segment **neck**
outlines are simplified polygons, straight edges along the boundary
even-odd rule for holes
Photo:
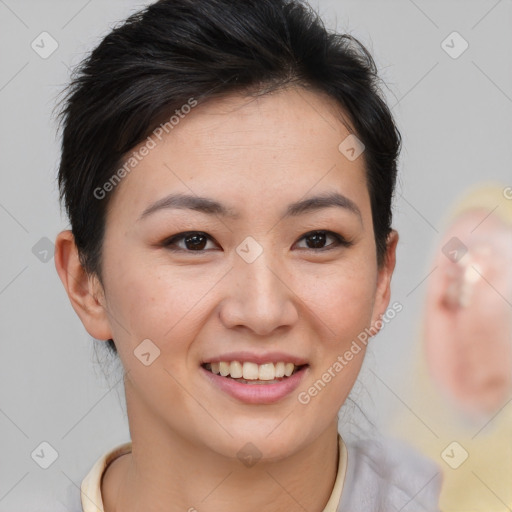
[[[127,390],[127,404],[129,413],[132,444],[132,452],[120,458],[109,467],[102,484],[102,492],[105,512],[133,512],[143,510],[150,512],[203,512],[225,512],[235,507],[238,512],[248,511],[275,512],[286,510],[290,512],[308,511],[321,512],[329,500],[337,474],[338,454],[337,422],[333,421],[321,435],[298,451],[277,461],[262,460],[250,467],[244,466],[239,460],[226,457],[191,441],[155,421],[151,421],[147,411],[135,411]]]

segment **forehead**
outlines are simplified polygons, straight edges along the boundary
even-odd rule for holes
[[[295,199],[312,191],[337,190],[347,195],[357,196],[366,191],[366,182],[363,156],[351,161],[340,151],[339,146],[350,134],[348,124],[335,100],[325,95],[303,89],[291,88],[257,97],[236,95],[212,99],[174,118],[173,125],[168,124],[166,131],[159,129],[159,137],[150,134],[151,144],[146,140],[127,155],[140,154],[144,144],[152,147],[125,176],[116,188],[109,210],[116,210],[116,203],[130,204],[130,210],[141,211],[151,202],[172,191],[202,195],[214,195],[228,204],[234,201],[261,206],[265,201],[274,202],[288,193]]]

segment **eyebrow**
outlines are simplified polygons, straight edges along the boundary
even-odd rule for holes
[[[199,196],[182,194],[170,194],[147,207],[140,216],[138,220],[141,220],[158,211],[168,209],[188,209],[200,212],[209,215],[220,216],[236,220],[240,218],[240,214],[231,208],[224,205],[213,199]],[[307,213],[331,207],[336,207],[344,209],[358,216],[362,222],[362,215],[360,210],[356,204],[349,198],[337,192],[331,192],[324,194],[311,197],[289,204],[283,214],[283,218],[294,217]]]

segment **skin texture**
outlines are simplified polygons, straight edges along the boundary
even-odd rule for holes
[[[440,249],[433,264],[438,267],[429,281],[424,318],[425,347],[430,373],[443,391],[455,404],[459,410],[476,417],[494,414],[510,398],[512,389],[512,230],[510,225],[488,211],[476,208],[459,215],[450,225],[441,242],[441,248],[453,237],[457,237],[466,246],[467,252],[457,261],[452,261]]]
[[[339,110],[331,98],[303,89],[287,89],[254,100],[235,95],[199,105],[157,145],[117,187],[108,212],[103,254],[103,282],[82,272],[70,231],[60,233],[56,241],[56,266],[73,306],[88,332],[97,339],[114,339],[124,367],[128,417],[134,451],[109,466],[102,487],[106,512],[190,510],[191,506],[203,511],[249,510],[274,511],[322,510],[331,494],[337,470],[337,414],[357,378],[364,356],[364,348],[307,406],[298,401],[298,392],[306,390],[343,354],[362,331],[376,322],[388,307],[398,234],[394,230],[388,238],[387,262],[378,269],[370,205],[362,156],[350,162],[337,148],[349,133],[337,114]],[[304,358],[310,365],[299,388],[275,404],[244,404],[213,386],[201,373],[200,364],[212,357],[240,349],[258,354],[274,350]],[[146,207],[172,192],[211,197],[240,213],[237,220],[190,210],[164,209],[137,220]],[[334,191],[344,194],[359,207],[360,217],[345,208],[331,207],[283,219],[284,207],[303,198]],[[201,231],[212,237],[200,254],[178,240],[176,253],[161,245],[165,239],[185,231]],[[351,247],[336,246],[334,238],[327,237],[324,245],[334,248],[320,251],[304,235],[313,230],[330,230],[353,242]],[[161,354],[150,366],[143,365],[133,352],[143,339],[153,340]],[[264,251],[253,263],[246,263],[235,250],[250,235]],[[261,452],[261,461],[248,469],[236,455],[249,441]]]

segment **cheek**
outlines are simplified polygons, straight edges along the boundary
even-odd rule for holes
[[[362,330],[370,325],[376,288],[376,277],[375,270],[369,266],[347,264],[331,270],[322,275],[310,276],[297,281],[296,286],[303,301],[318,317],[323,323],[325,327],[336,340],[345,340],[347,336],[356,336]]]
[[[336,410],[343,404],[357,377],[364,359],[367,344],[370,338],[369,330],[371,323],[376,285],[376,270],[370,265],[355,264],[348,266],[342,271],[337,272],[324,281],[323,287],[319,289],[313,298],[317,301],[315,311],[321,318],[323,322],[323,339],[319,349],[321,353],[321,363],[315,370],[315,376],[323,381],[329,380],[328,389],[324,397],[326,403],[335,404],[335,407],[329,406],[329,410]]]
[[[140,261],[126,260],[117,269],[109,274],[109,280],[106,284],[109,294],[108,306],[112,317],[111,326],[123,345],[133,348],[146,338],[153,340],[161,349],[167,349],[171,343],[173,351],[179,349],[180,340],[187,340],[187,331],[199,324],[195,320],[202,310],[201,305],[214,283],[219,280],[216,272],[203,276],[193,276],[193,269],[180,268],[173,270],[169,265],[141,265]]]

